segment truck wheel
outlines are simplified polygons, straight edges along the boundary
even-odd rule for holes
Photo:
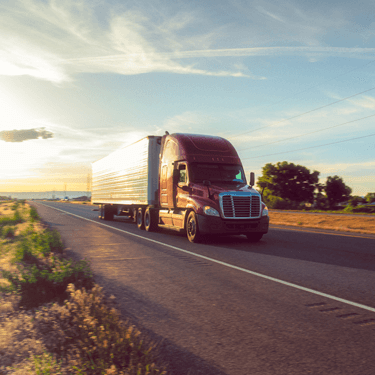
[[[194,211],[191,211],[188,216],[186,224],[186,231],[187,237],[190,242],[197,243],[202,239],[202,237],[199,231],[197,217]]]
[[[142,208],[138,208],[137,215],[136,214],[137,222],[137,226],[139,229],[143,229],[145,228],[144,223],[144,210]]]
[[[112,206],[108,205],[103,205],[103,210],[104,212],[102,216],[103,219],[106,220],[110,221],[114,219],[114,210]]]
[[[252,243],[258,242],[262,239],[263,235],[262,233],[248,233],[250,234],[246,234],[246,236],[249,242],[254,242]]]
[[[144,224],[146,231],[150,232],[151,231],[155,231],[157,227],[157,213],[155,210],[148,208],[147,208],[144,215]]]

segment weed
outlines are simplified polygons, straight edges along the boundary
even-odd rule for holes
[[[67,285],[71,283],[79,287],[91,288],[93,284],[92,274],[87,262],[83,260],[78,262],[58,257],[51,254],[48,258],[41,260],[32,253],[28,252],[23,254],[24,256],[23,261],[28,263],[17,263],[17,273],[9,271],[2,271],[2,277],[7,280],[10,284],[9,286],[0,286],[0,291],[5,292],[17,292],[20,296],[20,306],[29,309],[54,300],[63,301],[67,296],[66,291]]]
[[[61,373],[61,369],[62,361],[59,362],[49,353],[44,352],[42,355],[36,355],[32,356],[35,374],[38,375],[60,375]]]
[[[6,226],[2,228],[0,226],[0,236],[5,239],[13,239],[15,236],[15,232],[14,227],[10,226]]]
[[[16,211],[15,211],[12,217],[6,217],[0,218],[0,228],[6,225],[16,225],[23,222],[24,220],[18,210]]]
[[[34,207],[30,207],[30,221],[33,222],[34,222],[40,219],[39,215],[37,211]]]
[[[36,329],[46,338],[44,344],[49,352],[67,358],[67,364],[72,374],[135,374],[166,374],[155,363],[154,346],[150,343],[146,343],[140,332],[134,327],[123,322],[118,311],[114,309],[109,300],[105,298],[101,287],[95,285],[90,292],[76,289],[73,285],[68,285],[70,297],[63,306],[55,305],[49,309],[44,308],[36,314],[35,319]],[[53,330],[54,334],[53,338],[47,334]]]

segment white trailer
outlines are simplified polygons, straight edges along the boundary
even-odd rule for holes
[[[148,136],[132,144],[115,151],[109,155],[93,163],[92,164],[92,203],[101,205],[103,209],[100,216],[104,219],[112,219],[114,215],[120,215],[124,210],[133,215],[132,208],[137,208],[151,206],[157,204],[157,200],[159,165],[159,155],[160,151],[161,137],[155,136]]]

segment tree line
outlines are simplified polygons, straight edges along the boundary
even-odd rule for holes
[[[307,167],[285,161],[274,164],[269,163],[264,166],[262,170],[262,175],[258,180],[257,185],[263,193],[263,199],[269,208],[278,209],[299,209],[311,206],[316,209],[327,210],[335,209],[341,203],[347,203],[348,206],[353,207],[375,202],[375,193],[369,193],[364,197],[356,196],[351,195],[352,189],[344,183],[343,179],[336,175],[327,177],[326,184],[319,183],[319,176],[320,172],[316,171],[311,172]]]

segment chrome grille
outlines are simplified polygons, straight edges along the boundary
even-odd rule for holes
[[[246,195],[239,193],[234,193],[230,194],[221,195],[220,201],[222,212],[224,218],[258,218],[260,215],[260,197],[256,195]]]

